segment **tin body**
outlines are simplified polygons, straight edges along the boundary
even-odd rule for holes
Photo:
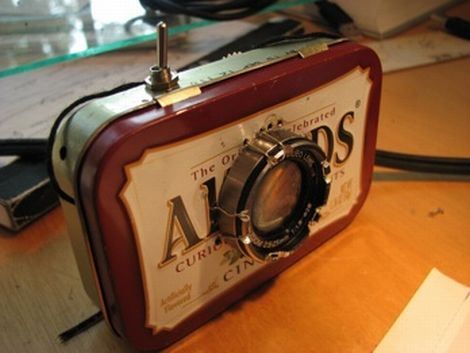
[[[92,102],[72,112],[58,131],[53,151],[54,173],[60,187],[74,199],[74,203],[62,202],[83,281],[88,293],[101,307],[109,324],[117,334],[141,350],[160,349],[183,337],[267,280],[278,274],[340,231],[351,222],[364,202],[370,186],[374,161],[381,85],[381,70],[378,58],[371,50],[353,43],[341,42],[312,55],[297,55],[305,45],[285,51],[274,60],[247,71],[218,63],[219,80],[206,75],[205,84],[200,84],[201,67],[197,72],[182,74],[187,83],[181,98],[151,97],[143,86]],[[311,227],[311,235],[291,256],[269,264],[258,264],[246,258],[233,256],[230,241],[220,243],[207,203],[210,198],[216,198],[223,179],[244,140],[276,120],[282,120],[284,128],[313,140],[325,151],[332,168],[331,195],[320,221]],[[253,67],[258,63],[250,57],[240,57]]]

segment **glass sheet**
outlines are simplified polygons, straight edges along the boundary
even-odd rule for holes
[[[155,24],[164,19],[169,25],[169,36],[175,36],[195,28],[210,25],[215,22],[183,16],[146,15],[138,0],[120,0],[116,1],[102,0],[0,0],[0,78],[66,61],[142,44],[155,38]],[[270,12],[308,3],[312,3],[315,0],[283,0],[269,7],[263,12]]]

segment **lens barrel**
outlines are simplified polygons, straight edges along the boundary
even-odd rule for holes
[[[319,146],[308,139],[282,128],[268,130],[262,130],[251,140],[246,142],[224,180],[219,196],[219,207],[221,211],[218,218],[219,229],[229,243],[236,243],[244,254],[262,262],[272,261],[289,255],[305,240],[309,233],[309,225],[320,218],[320,208],[326,204],[328,198],[330,181],[329,176],[330,168],[325,155]]]

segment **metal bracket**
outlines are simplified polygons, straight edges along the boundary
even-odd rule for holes
[[[231,213],[222,208],[218,206],[211,207],[211,210],[214,210],[222,212],[225,215],[229,217],[241,219],[240,220],[245,223],[249,223],[251,219],[249,215],[249,210],[242,210],[241,212],[237,213]]]

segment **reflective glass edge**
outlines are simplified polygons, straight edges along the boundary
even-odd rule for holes
[[[148,41],[157,39],[155,34],[146,34],[98,46],[89,48],[85,50],[77,52],[34,61],[29,63],[4,69],[0,71],[0,78],[6,77],[49,66],[56,64],[73,60],[92,56],[138,44]],[[196,20],[196,22],[177,26],[169,28],[169,36],[173,36],[185,32],[198,28],[208,26],[216,23],[215,21],[203,20]],[[278,3],[270,6],[260,13],[268,13],[283,10],[292,7],[315,2],[317,0],[295,0]]]

